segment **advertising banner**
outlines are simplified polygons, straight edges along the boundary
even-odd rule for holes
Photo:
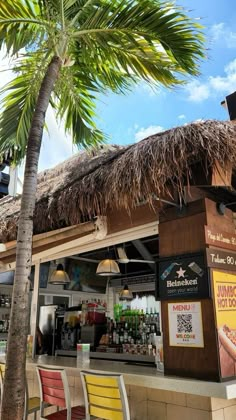
[[[221,375],[222,378],[232,377],[236,376],[236,274],[230,274],[213,270],[212,274],[213,278],[214,297],[216,316],[216,320],[218,335],[219,351]]]
[[[198,299],[210,297],[210,293],[208,277],[208,271],[206,265],[204,256],[199,254],[191,254],[187,255],[175,256],[163,259],[159,263],[159,292],[160,300],[181,299],[197,298]]]
[[[204,347],[203,331],[202,318],[201,306],[201,302],[180,302],[176,303],[169,303],[168,306],[169,337],[169,346],[188,347],[193,347],[200,348]]]

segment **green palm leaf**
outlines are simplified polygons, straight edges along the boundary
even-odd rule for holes
[[[57,111],[57,118],[64,120],[65,128],[71,135],[74,143],[84,147],[93,146],[104,141],[105,138],[103,133],[97,129],[94,120],[95,114],[95,98],[94,93],[99,90],[95,83],[84,74],[80,74],[79,79],[74,67],[73,72],[70,68],[63,68],[62,75],[55,89],[57,99],[54,103],[54,107]]]
[[[117,2],[117,5],[112,2],[105,2],[104,6],[99,8],[93,5],[89,8],[89,12],[87,18],[83,20],[78,31],[74,32],[74,36],[78,38],[82,44],[87,44],[90,48],[92,44],[97,43],[105,49],[109,49],[111,44],[120,45],[127,40],[138,49],[145,50],[139,43],[146,41],[146,45],[153,50],[153,53],[158,52],[163,49],[170,59],[182,66],[183,70],[194,75],[198,73],[196,61],[204,56],[202,47],[203,39],[200,31],[201,27],[196,23],[187,18],[180,8],[173,8],[173,4],[167,5],[159,1],[144,0],[142,1],[124,1]],[[90,12],[93,7],[94,13]]]
[[[37,1],[33,0],[32,1],[26,0],[22,1],[0,0],[0,49],[3,44],[6,46],[8,53],[14,55],[22,49],[26,47],[29,48],[35,44],[42,36],[43,27],[49,23],[42,19],[40,15],[40,9]]]
[[[17,75],[13,80],[3,87],[0,93],[2,97],[0,106],[3,110],[0,116],[0,156],[8,148],[13,150],[14,158],[17,161],[23,159],[26,153],[27,143],[31,123],[40,86],[42,82],[49,59],[45,54],[36,52],[36,53],[25,55],[17,64],[13,70]]]
[[[56,87],[55,94],[56,100],[52,100],[60,118],[65,119],[66,131],[71,130],[73,141],[86,146],[95,141],[101,141],[102,135],[96,128],[94,122],[96,97],[93,93],[104,92],[108,89],[118,93],[124,93],[140,81],[144,80],[154,88],[159,84],[170,86],[183,83],[185,74],[198,74],[198,62],[204,55],[201,27],[185,15],[182,9],[168,3],[156,0],[0,0],[0,48],[3,42],[9,53],[14,54],[27,46],[28,56],[15,69],[17,76],[13,82],[4,88],[5,97],[2,102],[3,111],[0,121],[0,151],[7,147],[7,143],[16,145],[21,159],[26,151],[27,137],[39,88],[48,64],[53,55],[59,55],[66,64],[71,61],[72,67],[62,69]]]

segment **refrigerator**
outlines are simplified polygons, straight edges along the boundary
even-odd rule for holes
[[[39,323],[38,323],[41,333],[42,331],[43,337],[43,341],[44,353],[46,353],[49,355],[54,355],[55,353],[55,344],[57,339],[56,334],[57,332],[58,334],[56,322],[57,324],[57,316],[56,312],[58,308],[58,305],[47,305],[45,306],[40,306],[39,313]]]

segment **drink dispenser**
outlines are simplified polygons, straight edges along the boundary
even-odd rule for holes
[[[76,349],[76,345],[77,343],[80,339],[80,334],[81,326],[80,328],[81,320],[81,306],[77,306],[79,307],[72,307],[68,309],[65,313],[64,318],[64,322],[62,327],[61,338],[61,348],[64,350],[71,350]]]

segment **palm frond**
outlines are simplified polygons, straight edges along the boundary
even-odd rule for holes
[[[33,53],[33,54],[25,56],[20,60],[13,70],[17,75],[14,79],[4,86],[0,93],[3,97],[0,104],[3,110],[0,117],[0,154],[3,154],[7,150],[12,148],[15,150],[14,155],[15,160],[19,161],[24,158],[26,151],[29,132],[33,115],[38,94],[45,71],[48,64],[48,57],[41,53]]]
[[[98,88],[94,82],[84,74],[78,81],[78,75],[70,67],[62,69],[62,73],[55,89],[56,100],[54,102],[54,107],[57,111],[57,116],[59,119],[64,121],[65,126],[65,130],[71,134],[73,142],[78,145],[86,148],[103,142],[106,138],[100,130],[96,128],[96,125],[94,121],[95,114],[95,97],[93,92],[97,92]]]
[[[28,48],[36,43],[36,39],[41,38],[41,33],[45,30],[45,26],[50,24],[40,16],[40,9],[37,1],[35,0],[30,1],[28,0],[20,1],[22,0],[0,0],[0,49],[3,44],[6,46],[8,54],[14,55],[22,49],[26,47]]]
[[[172,86],[182,82],[185,74],[198,74],[198,62],[204,55],[201,28],[180,9],[175,4],[157,0],[0,0],[0,45],[5,44],[9,54],[14,54],[24,47],[31,52],[31,57],[16,67],[17,78],[2,91],[6,95],[2,101],[3,111],[0,121],[0,153],[9,145],[16,145],[21,157],[25,154],[28,133],[37,95],[42,78],[52,54],[59,54],[65,65],[67,61],[73,67],[63,67],[50,104],[58,111],[58,118],[64,118],[66,130],[71,131],[74,142],[87,146],[93,143],[102,141],[103,136],[94,123],[96,94],[110,88],[113,92],[124,93],[140,80],[144,80],[154,87],[158,85]],[[38,53],[38,66],[34,60]]]
[[[163,50],[170,59],[178,64],[178,67],[189,74],[198,74],[198,60],[204,56],[203,47],[203,37],[200,31],[200,26],[194,21],[186,16],[181,8],[163,2],[150,0],[132,0],[128,2],[124,0],[116,3],[115,8],[113,2],[103,2],[99,8],[94,5],[94,12],[89,14],[82,22],[79,29],[74,35],[83,44],[91,45],[97,43],[105,49],[109,49],[111,45],[120,46],[122,42],[127,41],[138,49],[145,53],[144,45],[140,45],[140,40],[151,48],[153,53],[157,52],[157,60],[160,50]]]

